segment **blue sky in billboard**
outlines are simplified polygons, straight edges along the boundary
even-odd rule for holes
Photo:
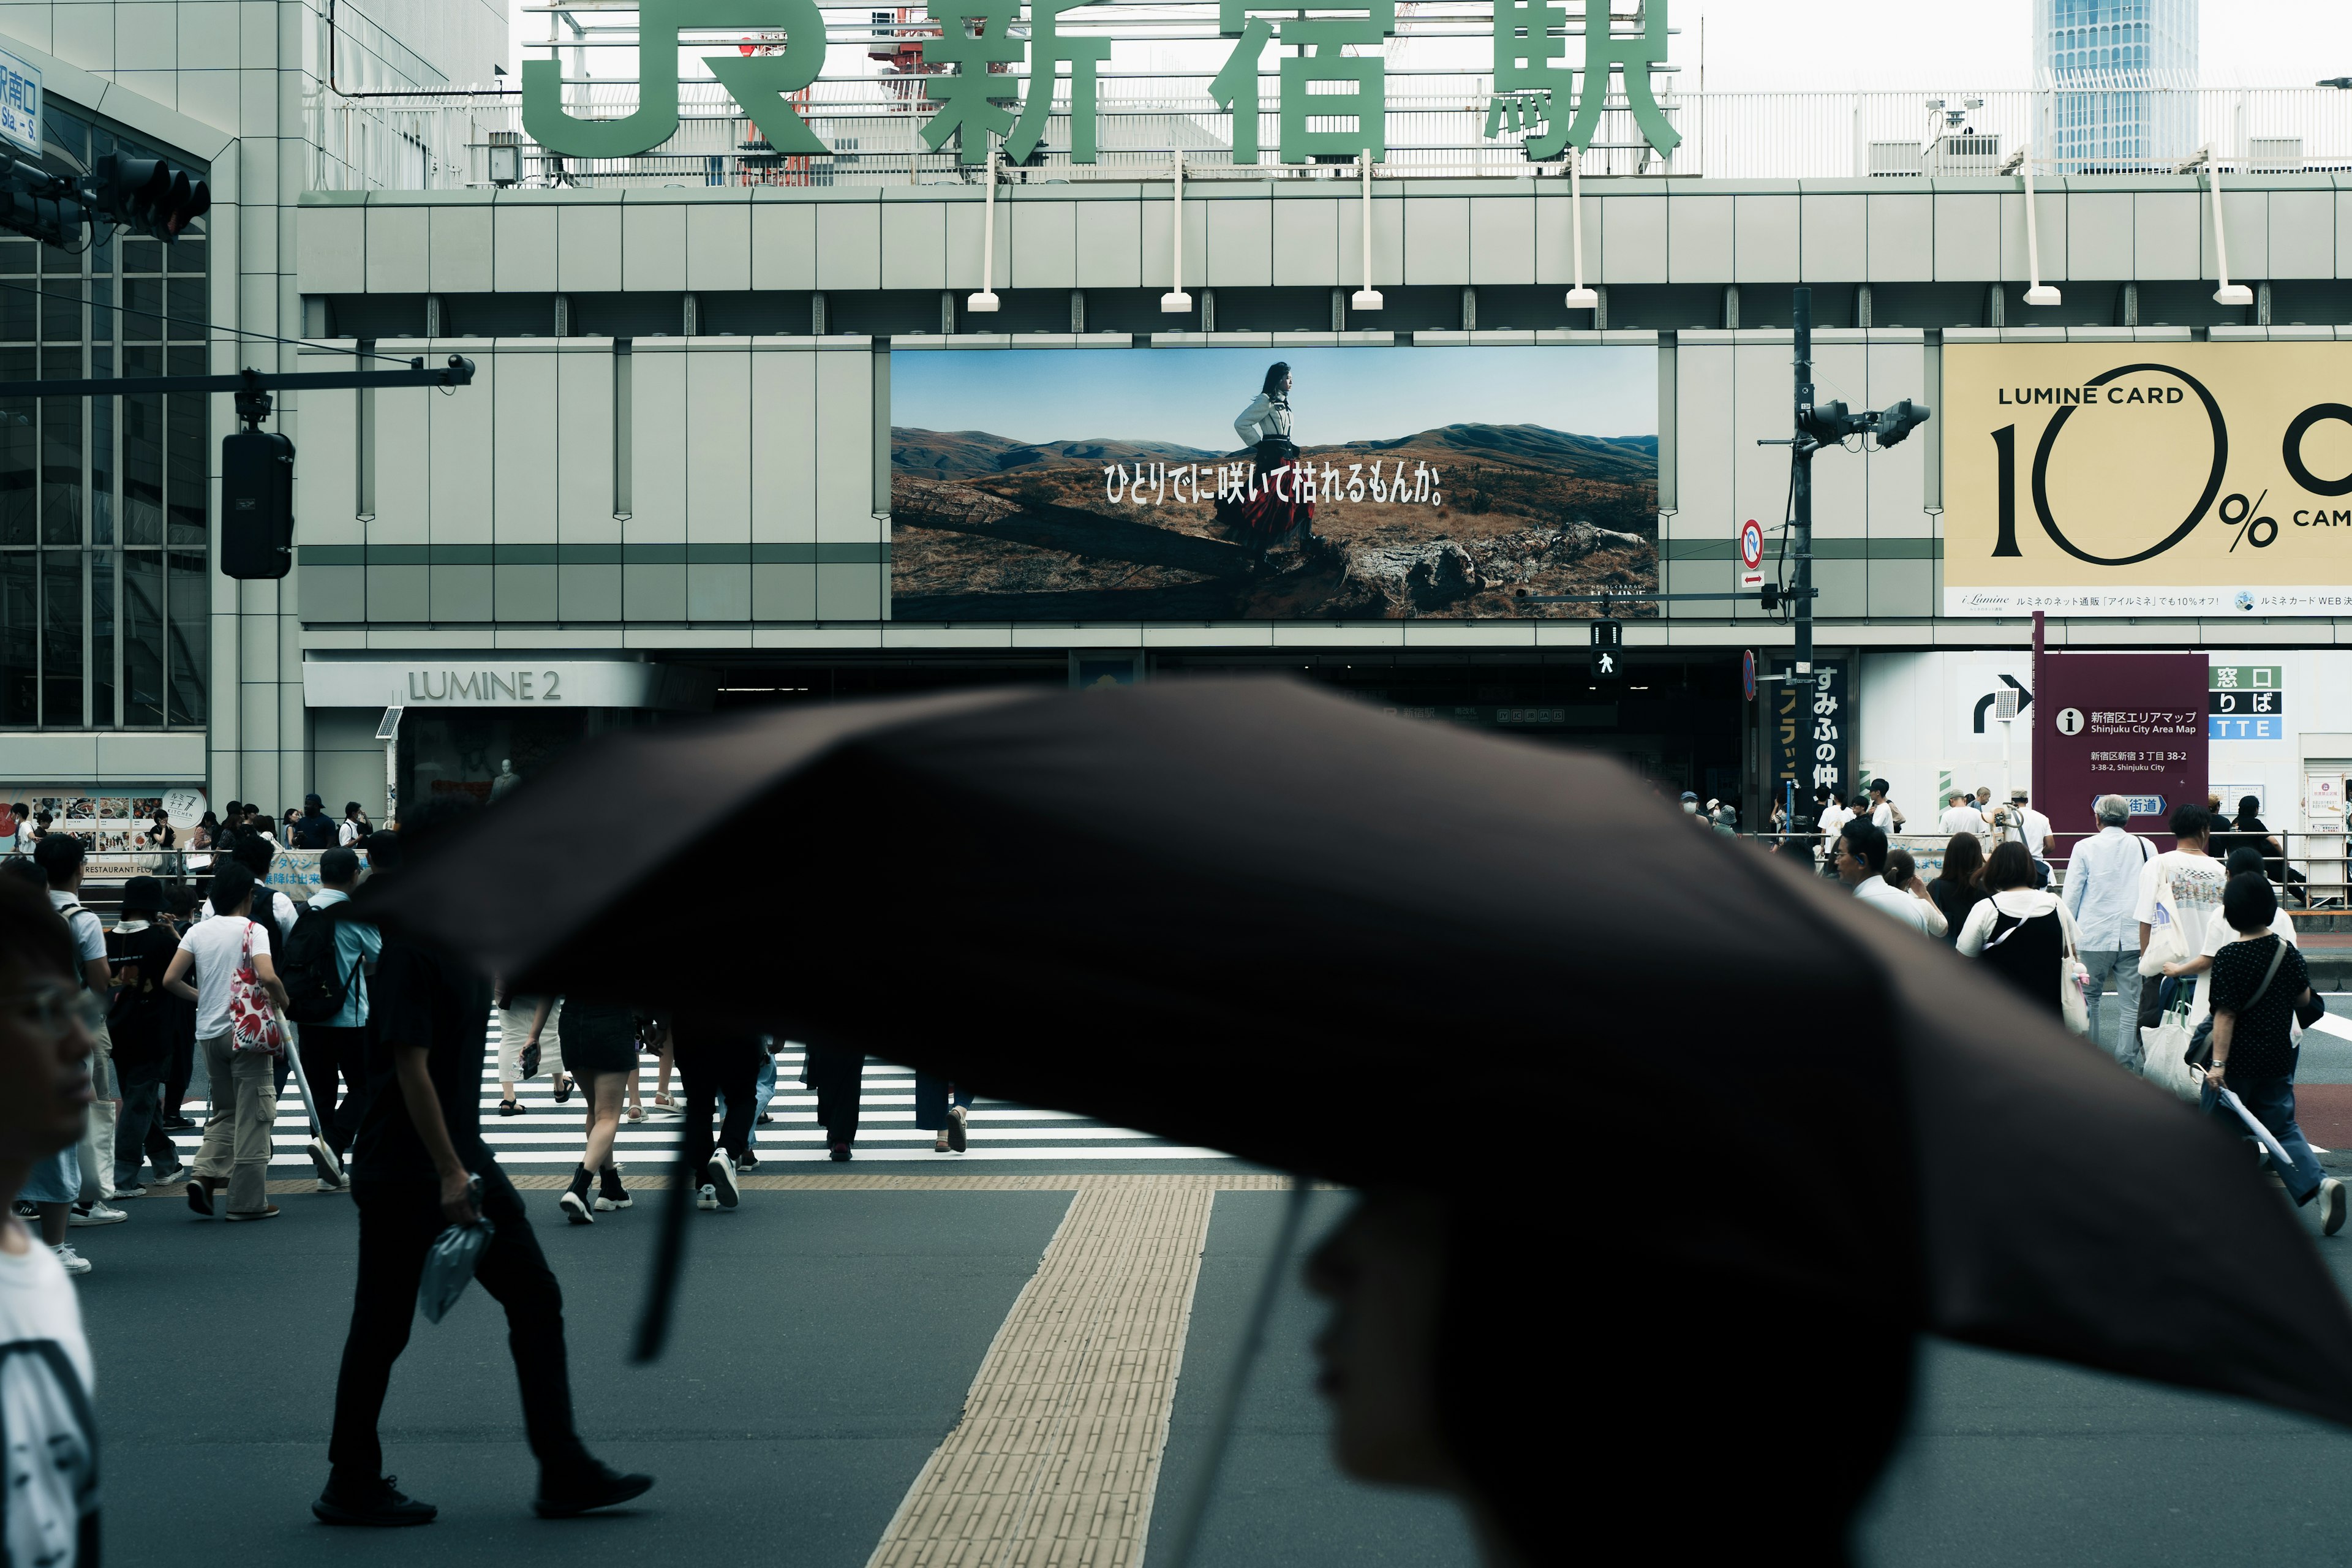
[[[891,366],[891,424],[937,431],[980,430],[1022,442],[1151,441],[1224,451],[1237,442],[1231,423],[1256,395],[1267,366],[1279,358],[1292,366],[1295,438],[1303,444],[1395,438],[1446,424],[1532,425],[1593,437],[1648,437],[1657,431],[1656,349],[1643,346],[1580,345],[1558,348],[1361,348],[936,351],[894,353]]]

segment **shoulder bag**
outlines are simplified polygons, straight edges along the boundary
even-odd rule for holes
[[[274,1005],[252,967],[252,943],[255,922],[248,920],[238,966],[232,973],[229,1009],[232,1050],[275,1056],[283,1053],[284,1029]]]

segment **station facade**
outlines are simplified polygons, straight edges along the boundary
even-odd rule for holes
[[[356,353],[474,361],[473,384],[455,391],[289,394],[276,416],[299,448],[295,568],[281,583],[206,580],[204,637],[164,649],[203,678],[159,709],[94,693],[136,636],[85,626],[82,711],[42,665],[33,680],[58,704],[5,715],[0,786],[200,786],[213,797],[384,801],[383,709],[403,706],[403,796],[527,773],[576,737],[677,711],[1010,680],[1089,684],[1203,672],[1294,672],[1384,707],[1620,752],[1667,786],[1757,802],[1774,749],[1769,718],[1742,694],[1742,654],[1771,672],[1791,644],[1787,619],[1746,598],[1738,533],[1756,520],[1778,575],[1790,432],[1792,295],[1811,289],[1819,395],[1864,409],[1914,398],[1934,413],[1903,445],[1818,454],[1813,512],[1817,660],[1839,679],[1841,784],[1884,773],[1922,816],[1947,784],[1998,783],[1999,742],[1977,700],[2029,670],[2033,609],[2053,649],[2189,649],[2284,684],[2266,723],[2212,731],[2213,773],[2284,806],[2311,759],[2352,755],[2350,601],[2330,595],[2352,426],[2324,413],[2299,431],[2304,493],[2239,475],[2200,501],[2206,425],[2185,384],[2216,390],[2240,452],[2281,468],[2280,420],[2338,399],[2352,320],[2352,175],[2262,169],[2041,176],[1988,171],[1832,178],[1562,177],[1558,164],[1463,179],[1332,168],[1175,181],[1158,172],[963,169],[893,183],[637,181],[417,190],[328,167],[315,50],[252,69],[278,81],[277,134],[159,76],[76,59],[56,33],[0,42],[49,71],[49,99],[217,171],[203,295],[211,321],[303,343],[211,343],[212,366],[351,364]],[[1202,526],[1173,545],[1133,532],[1171,504],[1206,521],[1249,492],[1231,427],[1273,361],[1292,364],[1297,440],[1322,461],[1322,556]],[[2140,417],[2164,460],[2083,438],[2109,410],[2080,412],[2060,457],[2012,472],[2001,522],[1985,397],[2085,385],[2112,371],[2158,391]],[[1591,620],[1618,592],[1625,679],[1594,679]],[[164,464],[213,453],[231,421],[218,398]],[[170,613],[173,563],[217,531],[185,519],[161,549]],[[2196,551],[2126,561],[2193,512]],[[1103,416],[1050,429],[1028,415],[1067,395]],[[1076,517],[1118,518],[1117,539],[1071,543]],[[1510,435],[1589,418],[1567,447]],[[2245,542],[2254,509],[2285,537]],[[1165,440],[1134,434],[1164,405]],[[2021,407],[2030,439],[2056,411]]]

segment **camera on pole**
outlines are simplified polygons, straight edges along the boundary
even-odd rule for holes
[[[210,208],[209,185],[156,159],[110,153],[98,158],[88,188],[93,210],[132,232],[169,243]]]

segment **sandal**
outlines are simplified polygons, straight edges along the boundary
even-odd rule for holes
[[[508,1098],[499,1101],[499,1113],[501,1117],[510,1117],[522,1113],[522,1109],[515,1099]]]
[[[627,1119],[632,1121],[640,1121],[644,1120],[645,1113],[642,1104],[631,1104],[627,1109]]]
[[[574,1080],[568,1075],[562,1075],[557,1078],[553,1093],[554,1100],[559,1103],[567,1102],[572,1092]]]

